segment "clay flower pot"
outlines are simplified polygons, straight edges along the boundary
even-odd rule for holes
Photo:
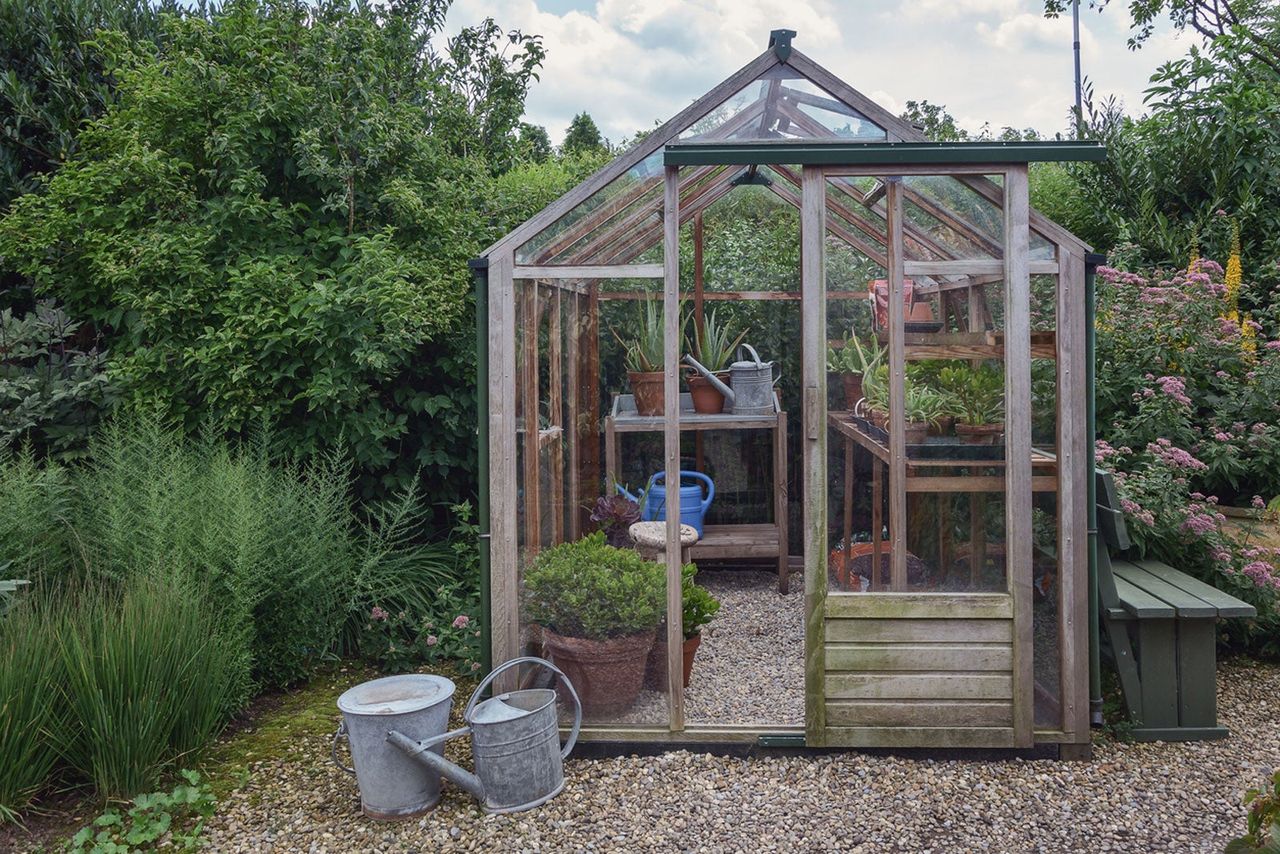
[[[695,412],[701,414],[719,414],[723,412],[725,401],[724,395],[706,378],[696,372],[690,372],[686,374],[686,379]],[[724,385],[729,385],[729,371],[719,371],[714,374]]]
[[[973,425],[957,422],[955,426],[955,433],[965,444],[980,445],[997,445],[1004,433],[1004,423],[993,424]]]
[[[543,649],[550,660],[564,672],[578,693],[584,712],[591,715],[608,715],[625,711],[633,705],[641,690],[648,655],[653,645],[655,635],[652,631],[624,637],[599,640],[565,637],[543,627]]]
[[[857,402],[863,397],[863,375],[860,373],[847,373],[841,375],[845,391],[847,408],[852,411],[856,406]]]
[[[916,445],[923,444],[930,428],[929,422],[914,422],[908,421],[904,423],[904,436],[905,444],[910,445]]]
[[[658,416],[664,414],[664,372],[628,372],[629,381],[633,392],[637,413],[642,416]]]
[[[652,690],[665,691],[667,686],[665,662],[667,654],[667,644],[664,636],[656,640],[648,656],[644,681],[644,687]],[[699,633],[683,641],[683,685],[686,689],[689,686],[694,658],[701,641],[701,634]]]

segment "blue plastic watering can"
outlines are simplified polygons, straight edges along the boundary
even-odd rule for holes
[[[696,530],[699,538],[703,538],[703,519],[714,498],[715,490],[713,481],[706,475],[696,471],[681,470],[679,499],[681,523],[690,525]],[[617,486],[618,492],[641,506],[641,521],[658,521],[665,520],[666,495],[665,472],[654,473],[640,497],[632,495],[621,485]],[[705,499],[702,493],[705,486]]]

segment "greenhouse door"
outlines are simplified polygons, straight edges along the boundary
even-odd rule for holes
[[[803,470],[806,636],[806,742],[812,746],[961,747],[1030,747],[1033,737],[1032,609],[1032,475],[1044,489],[1056,460],[1031,450],[1027,171],[1025,166],[921,167],[906,175],[881,166],[803,168],[802,275],[804,434]],[[859,386],[853,367],[867,366]]]

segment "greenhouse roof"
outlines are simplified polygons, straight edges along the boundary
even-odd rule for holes
[[[1105,158],[1106,148],[1097,141],[1063,141],[901,142],[824,141],[808,139],[804,140],[705,142],[676,142],[665,145],[663,157],[665,165],[691,166],[712,165],[755,165],[778,164],[792,165],[935,164],[998,164],[1040,161],[1099,161]]]

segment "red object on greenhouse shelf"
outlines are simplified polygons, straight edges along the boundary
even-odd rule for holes
[[[874,300],[874,313],[876,326],[881,329],[887,329],[889,325],[888,316],[888,298],[889,284],[887,279],[872,280],[870,289]],[[913,297],[914,283],[911,278],[904,278],[903,285],[904,317],[910,314]]]

